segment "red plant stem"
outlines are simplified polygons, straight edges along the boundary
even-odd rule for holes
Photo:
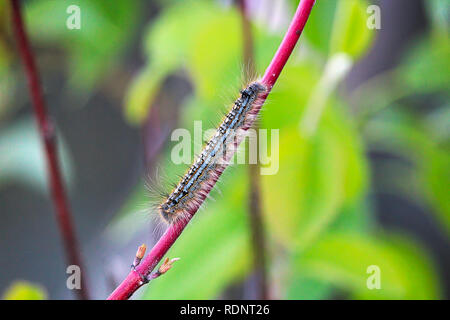
[[[56,138],[53,125],[50,120],[47,113],[40,83],[38,73],[23,21],[22,17],[20,4],[18,0],[11,0],[13,29],[14,29],[20,53],[25,69],[27,79],[32,100],[34,112],[41,138],[44,145],[47,162],[47,169],[52,198],[56,211],[56,217],[63,240],[68,264],[78,266],[83,270],[71,218],[71,214],[68,205],[57,156]],[[88,292],[83,280],[82,281],[81,289],[75,291],[80,299],[88,299]]]
[[[315,0],[301,0],[285,36],[276,53],[265,73],[261,81],[264,84],[268,87],[269,93],[279,76],[294,48],[299,38],[308,19],[313,6],[314,6]]]
[[[122,300],[127,299],[139,288],[145,283],[141,280],[141,275],[148,276],[175,242],[195,213],[193,213],[188,219],[181,219],[169,226],[166,231],[149,253],[135,270],[131,270],[127,277],[123,281],[108,298],[108,300]],[[271,90],[293,50],[295,45],[298,40],[315,2],[315,0],[302,0],[299,5],[286,34],[280,46],[261,81],[264,84]]]

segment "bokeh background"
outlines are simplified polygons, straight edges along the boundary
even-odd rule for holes
[[[259,120],[261,128],[280,129],[278,174],[260,178],[270,298],[281,299],[435,299],[450,297],[450,252],[449,55],[449,3],[445,0],[318,0],[298,45],[272,92]],[[104,299],[127,274],[138,244],[145,243],[151,248],[164,229],[146,210],[150,199],[144,183],[175,181],[186,165],[174,165],[170,159],[172,129],[181,127],[193,131],[193,120],[202,120],[206,129],[219,122],[221,113],[241,85],[243,66],[243,33],[240,13],[233,1],[26,0],[22,1],[26,23],[39,67],[47,104],[58,130],[59,146],[71,206],[86,268],[85,273],[92,298]],[[9,1],[0,1],[0,293],[3,298],[26,298],[71,299],[76,296],[66,288],[65,258],[46,182],[45,162],[35,126],[28,89],[11,28]],[[226,171],[217,191],[167,255],[181,258],[168,273],[138,291],[134,299],[249,299],[257,297],[249,217],[249,178],[247,165],[236,165]],[[257,73],[264,73],[291,19],[299,0],[248,0],[254,42],[254,56]],[[66,7],[74,4],[81,8],[81,30],[68,30]],[[366,285],[369,265],[379,265],[381,272],[381,290],[369,290]],[[370,3],[381,8],[381,30],[370,30],[366,25]]]

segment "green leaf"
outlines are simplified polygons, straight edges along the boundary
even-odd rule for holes
[[[144,38],[144,46],[148,64],[138,74],[130,86],[124,101],[126,118],[133,124],[140,124],[146,117],[162,83],[169,74],[181,68],[193,70],[192,62],[195,58],[192,52],[196,51],[196,41],[201,38],[202,30],[207,30],[209,25],[216,19],[230,16],[212,3],[202,1],[188,1],[184,2],[177,2],[165,9],[154,22],[149,25]],[[206,49],[211,48],[207,44]]]
[[[186,58],[186,53],[198,31],[205,27],[218,13],[218,7],[206,1],[185,1],[179,2],[164,9],[153,23],[149,25],[144,38],[144,49],[149,62],[152,63],[154,68],[173,69],[184,63]]]
[[[7,289],[3,296],[3,300],[43,300],[47,299],[47,294],[44,288],[26,281],[16,281]]]
[[[329,283],[315,279],[310,278],[306,278],[303,276],[295,276],[289,279],[289,287],[285,298],[289,300],[319,300],[324,299],[328,299],[333,290],[332,286]]]
[[[140,14],[140,3],[135,1],[116,1],[113,6],[102,0],[83,1],[79,0],[62,0],[58,1],[48,0],[25,2],[25,17],[33,42],[38,42],[63,48],[69,55],[68,61],[70,73],[70,88],[90,89],[106,74],[122,52],[131,38],[129,36],[139,20]],[[76,5],[80,7],[81,17],[81,28],[72,30],[65,27],[69,14],[65,12],[70,5]]]
[[[149,65],[147,68],[142,70],[138,75],[136,75],[127,91],[124,101],[125,107],[125,115],[127,120],[132,124],[140,124],[145,119],[146,119],[152,103],[159,90],[161,85],[169,70],[164,70],[161,68],[153,68]]]
[[[370,231],[373,224],[373,218],[371,210],[367,200],[361,197],[355,201],[351,201],[343,205],[342,209],[340,210],[339,215],[333,223],[329,227],[327,230],[328,233],[333,232],[350,232],[355,233],[366,234]]]
[[[187,67],[194,83],[196,87],[196,93],[199,98],[207,102],[217,101],[217,97],[227,95],[232,90],[234,90],[233,95],[242,85],[242,78],[243,70],[247,66],[242,66],[243,52],[242,26],[239,14],[233,6],[233,10],[224,11],[223,9],[210,10],[208,13],[210,17],[209,23],[197,31],[191,45],[188,49],[187,58]],[[254,40],[254,54],[257,71],[262,72],[269,63],[280,41],[279,36],[268,35],[265,31],[256,28],[252,28],[252,33]],[[226,32],[222,31],[226,25]]]
[[[264,206],[266,212],[268,225],[275,238],[288,248],[307,247],[332,223],[344,205],[355,201],[363,192],[366,182],[366,165],[361,145],[354,130],[337,108],[326,107],[316,135],[310,138],[304,137],[297,128],[310,87],[315,83],[314,72],[307,72],[308,67],[304,66],[287,67],[286,73],[277,85],[272,98],[276,103],[276,109],[269,105],[262,115],[263,128],[280,129],[279,146],[275,146],[274,162],[278,155],[275,150],[279,150],[279,170],[276,174],[263,176],[262,179]]]
[[[320,75],[320,69],[315,64],[304,61],[297,64],[289,62],[269,96],[261,112],[261,127],[269,129],[279,129],[288,127],[297,128],[301,117],[310,95],[318,80]]]
[[[301,269],[303,275],[329,283],[353,293],[354,297],[365,299],[435,299],[440,297],[440,291],[433,266],[423,254],[421,249],[416,245],[411,244],[410,240],[391,239],[379,236],[373,239],[369,239],[360,235],[348,234],[331,234],[324,237],[317,243],[306,251],[300,254],[297,259],[297,267]],[[367,289],[367,279],[374,273],[367,271],[368,267],[373,265],[378,266],[380,270],[380,279],[381,289]]]
[[[369,123],[366,129],[366,139],[372,148],[386,151],[405,157],[414,164],[413,171],[415,179],[416,188],[424,192],[419,195],[412,193],[405,194],[415,201],[427,201],[435,210],[439,218],[445,225],[448,233],[450,229],[450,208],[448,202],[450,193],[446,182],[450,179],[450,159],[448,149],[445,145],[438,144],[427,130],[422,118],[416,118],[406,113],[399,110],[395,111],[391,109],[386,111],[381,115]],[[398,191],[409,192],[413,188],[405,188]]]
[[[295,252],[289,256],[288,270],[282,277],[283,281],[280,285],[282,292],[286,293],[285,299],[315,300],[318,299],[329,299],[337,288],[333,283],[324,279],[317,279],[304,274],[304,270],[298,266],[295,259],[291,258],[296,256]],[[347,204],[341,209],[336,218],[324,231],[325,237],[331,233],[346,233],[359,234],[364,236],[370,231],[372,223],[370,214],[366,201],[361,200]]]
[[[145,38],[145,50],[148,60],[146,67],[140,72],[128,91],[125,101],[127,118],[134,124],[140,123],[148,112],[162,82],[168,75],[183,67],[191,79],[195,90],[196,100],[201,100],[208,108],[212,107],[221,112],[220,104],[217,99],[226,97],[232,99],[241,85],[242,66],[243,44],[240,16],[234,7],[229,10],[210,2],[200,1],[187,1],[186,3],[178,2],[163,11],[156,21],[150,25]],[[254,28],[255,56],[255,63],[261,70],[267,66],[280,41],[278,36],[268,35],[260,29]],[[228,32],[222,32],[225,25]]]
[[[446,0],[427,0],[424,4],[430,18],[434,27],[448,34],[449,19],[450,13],[450,7]]]
[[[366,0],[346,0],[344,1],[339,1],[337,7],[334,20],[332,33],[330,41],[331,54],[342,52],[346,53],[356,59],[357,58],[364,53],[371,41],[374,31],[369,29],[366,24],[368,16],[365,9],[369,6]]]
[[[303,33],[308,43],[312,45],[312,47],[318,50],[326,56],[327,56],[330,50],[329,48],[330,44],[330,35],[332,32],[333,25],[333,21],[335,14],[337,3],[337,1],[316,1],[305,28]],[[298,0],[292,1],[296,7],[299,2]]]
[[[196,87],[196,93],[202,99],[206,101],[217,101],[218,95],[228,87],[238,87],[240,79],[239,58],[239,54],[242,46],[241,35],[241,31],[238,16],[235,11],[230,11],[226,12],[217,12],[214,18],[205,28],[200,29],[193,40],[193,44],[188,51],[188,66],[190,74]],[[223,32],[224,25],[228,31]]]

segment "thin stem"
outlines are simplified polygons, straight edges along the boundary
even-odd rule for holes
[[[11,0],[12,10],[12,22],[22,61],[24,65],[26,75],[32,100],[33,108],[39,131],[45,150],[47,162],[47,170],[53,203],[56,210],[56,217],[63,240],[68,264],[78,266],[83,270],[70,212],[65,192],[57,156],[55,129],[48,115],[43,97],[42,90],[33,54],[31,49],[22,17],[20,4],[18,0]],[[88,292],[83,280],[82,281],[81,289],[75,291],[80,299],[88,299]],[[86,278],[83,275],[82,279]]]
[[[260,190],[260,174],[259,176],[260,167],[258,163],[254,164],[249,164],[249,217],[250,222],[254,264],[254,270],[256,286],[257,298],[264,300],[268,298],[268,290],[267,271],[265,253],[265,243]],[[247,67],[246,74],[246,81],[250,80],[251,75],[255,74],[253,39],[250,20],[248,14],[247,2],[244,0],[239,0],[238,3],[241,17],[242,25],[244,59],[244,63]],[[258,125],[254,123],[254,127],[257,131]],[[257,150],[258,153],[258,145]]]
[[[142,280],[141,276],[148,276],[180,235],[190,220],[195,215],[195,211],[191,216],[184,219],[177,220],[174,224],[170,225],[163,235],[152,249],[148,255],[144,258],[139,266],[132,270],[124,280],[108,298],[110,300],[118,300],[127,299],[139,288],[145,283]],[[315,0],[302,0],[300,3],[289,28],[279,48],[261,81],[271,90],[288,59],[300,35],[313,7]]]
[[[266,70],[261,82],[267,86],[270,91],[278,78],[293,50],[299,38],[308,19],[313,6],[314,6],[315,0],[301,0],[285,36],[269,66]]]
[[[261,200],[260,181],[260,167],[256,164],[250,164],[249,169],[250,182],[249,209],[251,230],[253,250],[254,260],[254,268],[256,279],[257,289],[258,295],[257,299],[261,299],[264,300],[269,298],[268,291],[267,267],[266,260],[266,248],[264,232],[264,225],[263,221]]]
[[[353,63],[352,59],[346,53],[336,53],[328,60],[321,78],[319,80],[313,91],[305,108],[305,110],[300,123],[300,128],[303,134],[308,137],[312,136],[315,133],[325,109],[330,96],[340,82],[350,70]]]

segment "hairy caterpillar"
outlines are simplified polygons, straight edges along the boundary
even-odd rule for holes
[[[193,215],[199,208],[227,166],[230,159],[245,136],[246,132],[252,125],[261,107],[264,97],[267,93],[267,88],[259,82],[252,82],[244,89],[240,91],[241,94],[218,128],[215,134],[205,146],[200,154],[171,193],[158,207],[159,214],[167,223],[172,223],[180,219],[187,218]]]

